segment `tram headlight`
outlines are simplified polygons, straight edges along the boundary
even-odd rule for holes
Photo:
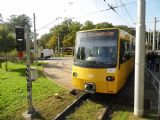
[[[106,79],[108,81],[114,81],[115,79],[115,77],[113,76],[107,76]]]
[[[79,75],[75,72],[73,72],[73,76],[76,77]]]

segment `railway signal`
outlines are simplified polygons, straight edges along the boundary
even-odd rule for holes
[[[25,37],[24,32],[25,34],[24,29],[23,27],[16,27],[15,31],[16,35],[16,47],[17,51],[25,51],[26,50],[26,46],[25,41],[26,43],[25,39],[24,35]]]

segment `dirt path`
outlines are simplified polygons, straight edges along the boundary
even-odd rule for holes
[[[72,69],[73,59],[72,57],[68,57],[66,58],[55,58],[48,60],[46,60],[44,61],[48,63],[43,67],[43,69],[44,73],[52,80],[58,84],[64,87],[69,89],[73,89],[73,87],[71,81]]]

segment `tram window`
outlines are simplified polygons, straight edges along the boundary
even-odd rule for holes
[[[131,48],[131,55],[134,56],[135,52],[135,48],[134,41],[132,39]]]
[[[78,50],[76,58],[79,59],[84,60],[86,56],[85,55],[85,48],[83,46],[82,48],[78,48]]]
[[[121,40],[120,47],[120,64],[124,63],[125,61],[125,42]]]
[[[125,41],[125,56],[126,60],[129,60],[130,58],[130,46],[129,42]]]

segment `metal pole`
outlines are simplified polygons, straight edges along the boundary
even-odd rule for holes
[[[160,116],[160,81],[159,83],[159,87],[158,100],[158,116]]]
[[[150,42],[152,45],[152,31],[150,31]]]
[[[149,37],[150,32],[150,28],[148,31],[148,42],[149,44],[149,39],[150,35]]]
[[[59,34],[58,35],[58,55],[60,58],[60,45]]]
[[[28,106],[29,106],[28,110],[28,114],[32,114],[35,113],[35,110],[32,104],[32,88],[31,73],[31,65],[30,54],[31,42],[30,38],[29,25],[26,25],[25,27],[26,31],[25,29],[26,33],[26,52],[27,56],[26,69],[26,75],[27,83],[27,87],[28,97],[27,95],[28,102]]]
[[[147,47],[148,49],[148,53],[150,50],[150,29],[149,27],[148,36],[148,43]]]
[[[152,51],[155,51],[156,47],[155,46],[156,34],[156,17],[154,18],[155,20],[154,19],[154,24],[153,37],[153,46]]]
[[[160,34],[157,33],[157,52],[159,49],[159,36]]]
[[[145,55],[145,27],[146,29],[145,22],[145,9],[146,3],[145,5],[145,0],[137,0],[137,17],[136,34],[136,43],[135,60],[135,81],[134,98],[134,115],[141,117],[143,116],[144,112],[144,75]]]
[[[35,13],[33,13],[34,26],[34,51],[35,61],[37,64],[37,53],[38,55],[37,50],[37,46],[36,33],[36,26],[35,17]]]

